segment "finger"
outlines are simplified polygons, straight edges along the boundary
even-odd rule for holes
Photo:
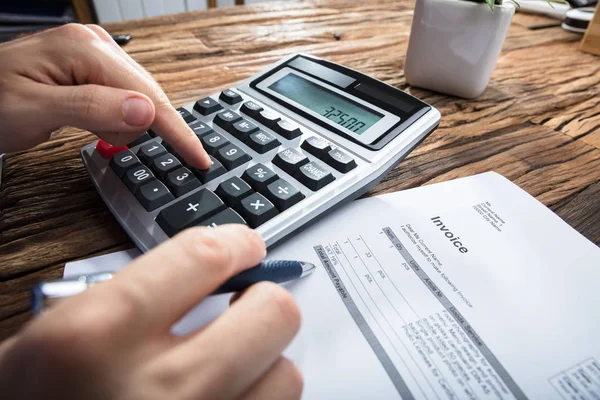
[[[54,128],[67,125],[74,126],[94,132],[100,132],[99,136],[115,145],[123,145],[129,143],[152,124],[155,114],[154,104],[146,95],[137,92],[110,87],[90,84],[75,86],[51,86],[35,83],[28,83],[30,92],[35,92],[40,100],[39,104],[47,111],[39,114],[41,118],[45,115],[55,124]],[[102,134],[102,132],[111,132],[111,134]]]
[[[165,355],[161,362],[168,368],[178,368],[178,372],[187,378],[181,383],[191,394],[208,388],[210,393],[203,393],[206,398],[235,398],[242,394],[265,374],[269,370],[298,331],[300,324],[300,313],[291,295],[281,286],[268,282],[264,282],[251,286],[229,309],[201,332],[195,334]]]
[[[286,358],[280,357],[270,370],[252,387],[240,398],[243,400],[291,400],[300,399],[303,387],[303,379],[301,373],[293,362]]]
[[[138,303],[140,310],[139,323],[149,323],[155,331],[168,332],[173,324],[232,275],[258,264],[266,254],[265,244],[262,238],[254,231],[242,225],[223,225],[216,228],[190,228],[137,259],[127,267],[115,275],[114,279],[106,283],[103,293],[107,296],[111,296],[110,291],[127,291]]]
[[[198,138],[171,104],[168,98],[158,84],[139,68],[132,67],[129,61],[98,36],[93,30],[81,25],[73,24],[55,30],[54,35],[62,35],[64,46],[71,54],[60,53],[62,58],[72,59],[71,66],[74,78],[78,82],[108,86],[140,92],[148,96],[155,105],[155,118],[151,127],[164,139],[171,144],[180,155],[190,164],[201,169],[207,169],[211,166],[210,158],[203,148]],[[97,50],[92,52],[90,48]]]

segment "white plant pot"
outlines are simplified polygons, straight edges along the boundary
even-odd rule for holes
[[[473,98],[478,96],[485,90],[497,61],[515,9],[512,3],[496,5],[493,12],[487,4],[478,3],[462,0],[416,0],[415,8],[404,68],[406,81],[411,85],[466,98]]]

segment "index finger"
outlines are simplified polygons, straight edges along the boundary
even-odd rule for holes
[[[123,270],[117,273],[113,279],[105,284],[103,293],[110,297],[110,290],[123,290],[134,300],[142,311],[138,317],[162,330],[167,331],[184,315],[205,297],[210,294],[230,277],[246,269],[257,265],[266,256],[266,247],[262,238],[254,231],[243,225],[222,225],[216,228],[196,227],[183,232],[137,259]]]

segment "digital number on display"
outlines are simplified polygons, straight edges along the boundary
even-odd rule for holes
[[[344,112],[336,107],[330,106],[322,115],[343,127],[351,131],[356,132],[360,130],[366,126],[364,122],[357,119]]]

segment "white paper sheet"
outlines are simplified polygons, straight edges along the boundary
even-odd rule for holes
[[[319,268],[311,276],[288,284],[303,313],[303,324],[299,334],[285,352],[298,364],[305,378],[305,399],[456,399],[538,399],[600,399],[600,313],[596,312],[600,299],[600,249],[571,228],[548,209],[500,175],[489,173],[353,202],[314,225],[268,254],[271,259],[298,259],[315,263]],[[228,296],[223,294],[204,301],[174,327],[175,332],[185,333],[205,324],[227,308]],[[129,260],[120,252],[119,259],[106,257],[66,265],[65,276],[122,268]]]

